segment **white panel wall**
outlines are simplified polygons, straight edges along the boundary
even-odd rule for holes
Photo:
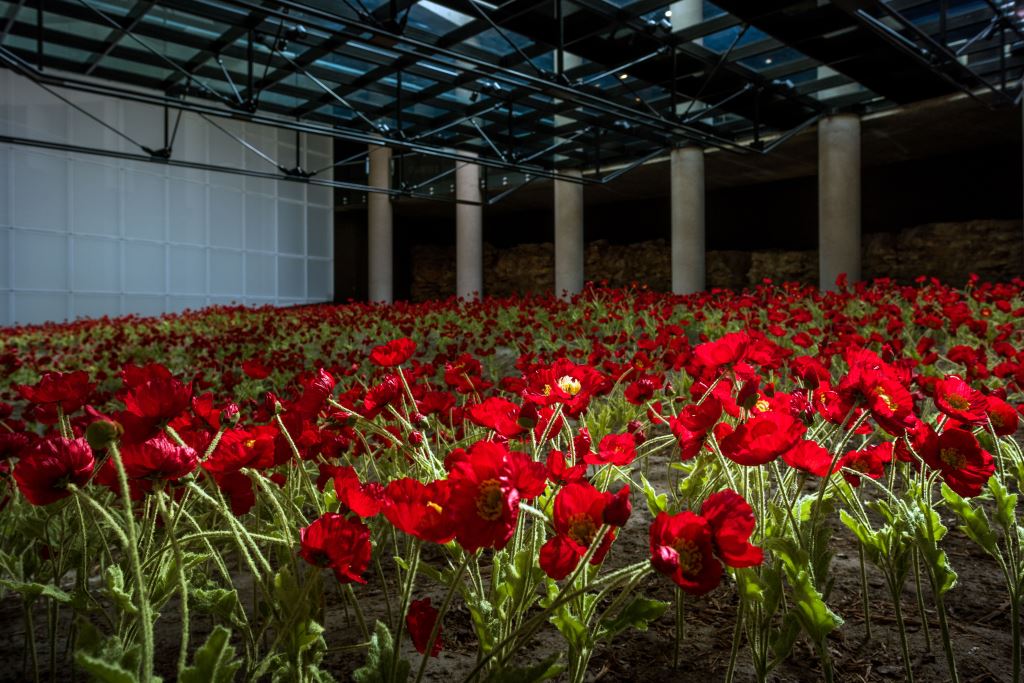
[[[326,187],[47,150],[25,146],[0,144],[0,325],[133,313],[156,314],[221,303],[283,305],[330,300],[333,293],[333,192]],[[138,153],[138,148],[23,78],[0,68],[0,134]],[[273,166],[194,114],[183,114],[174,147],[174,158],[272,172]],[[163,112],[159,108],[62,90],[62,94],[142,144],[155,149],[163,145]],[[216,118],[216,122],[288,166],[295,164],[295,132]],[[302,136],[302,166],[319,170],[332,162],[330,138]]]

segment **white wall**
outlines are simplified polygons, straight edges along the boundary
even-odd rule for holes
[[[220,303],[287,304],[331,300],[333,290],[333,192],[329,187],[172,167],[166,165],[0,144],[0,325],[133,313],[156,314]],[[138,153],[139,149],[24,78],[0,68],[0,134]],[[184,113],[174,146],[174,158],[273,172],[271,165],[196,115]],[[147,147],[158,148],[163,145],[163,110],[156,107],[69,91],[59,92]],[[213,119],[286,166],[295,165],[295,132],[223,119]],[[331,164],[331,139],[303,135],[303,168],[318,169]]]

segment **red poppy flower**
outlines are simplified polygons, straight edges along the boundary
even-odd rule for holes
[[[587,464],[580,462],[571,466],[567,463],[565,454],[561,451],[553,450],[549,454],[546,463],[548,471],[548,477],[554,483],[561,486],[574,482],[580,481],[584,479],[586,474]]]
[[[662,377],[657,375],[645,375],[630,383],[625,391],[624,396],[628,402],[634,405],[642,405],[653,398],[656,392],[662,388],[664,384]]]
[[[725,335],[716,340],[702,344],[694,348],[692,361],[699,369],[713,372],[724,366],[734,364],[744,358],[751,341],[750,336],[744,332],[737,332]]]
[[[386,375],[383,380],[368,391],[363,403],[364,414],[367,419],[372,419],[385,409],[387,405],[398,399],[402,392],[401,380],[395,375]]]
[[[333,376],[322,368],[319,368],[314,376],[304,383],[302,397],[293,405],[293,410],[303,416],[309,418],[316,416],[323,409],[335,386],[336,382]]]
[[[859,450],[851,450],[839,459],[837,464],[847,482],[856,488],[860,485],[862,475],[878,481],[885,473],[884,465],[892,461],[893,446],[891,442],[881,443]]]
[[[122,460],[127,476],[131,479],[158,481],[176,481],[192,472],[198,464],[198,454],[193,448],[179,445],[162,434],[143,442],[124,445],[121,451]]]
[[[1012,406],[1005,401],[995,396],[986,396],[987,404],[987,415],[994,431],[999,436],[1011,436],[1015,434],[1017,430],[1019,422],[1019,416]]]
[[[346,507],[361,518],[372,517],[380,513],[386,503],[383,486],[376,482],[361,482],[354,468],[350,466],[343,466],[334,469],[334,485],[337,497]]]
[[[406,618],[406,626],[417,652],[424,654],[439,614],[438,610],[431,605],[430,597],[410,602]],[[437,630],[436,638],[431,649],[430,656],[437,657],[443,647],[442,637],[443,627]]]
[[[604,522],[605,509],[615,498],[612,494],[599,492],[592,484],[583,482],[569,484],[560,490],[554,501],[553,523],[556,535],[547,540],[540,552],[539,564],[549,577],[560,580],[569,575],[577,566],[580,560],[586,553]],[[590,562],[594,565],[600,564],[610,548],[615,535],[613,530],[605,534],[601,544],[592,556]]]
[[[384,491],[386,502],[382,512],[388,520],[396,529],[421,539],[441,544],[451,541],[455,536],[455,528],[450,517],[443,513],[448,504],[450,487],[447,479],[424,484],[412,478],[404,478],[389,482]]]
[[[576,417],[586,409],[592,396],[605,388],[606,379],[604,375],[589,365],[578,365],[566,359],[559,359],[550,366],[541,368],[531,373],[527,380],[528,387],[523,393],[524,398],[539,405],[550,406],[561,403],[569,416]]]
[[[366,582],[362,575],[369,565],[372,550],[369,528],[361,522],[349,520],[340,514],[328,512],[300,531],[301,548],[298,555],[314,566],[331,569],[340,583],[361,582]]]
[[[34,404],[59,404],[64,413],[69,414],[79,410],[89,399],[95,385],[89,381],[89,375],[83,371],[76,371],[70,373],[50,372],[43,375],[35,385],[20,385],[16,387],[20,395],[26,400]]]
[[[709,521],[689,510],[672,515],[660,511],[650,527],[649,535],[652,567],[657,571],[669,577],[686,593],[697,596],[706,594],[719,585],[723,571],[722,563],[713,555],[713,534]]]
[[[508,450],[506,445],[480,440],[452,465],[449,481],[451,488],[449,503],[443,511],[456,529],[456,539],[467,552],[473,552],[483,547],[503,548],[514,532],[518,517],[520,500],[537,497],[546,487],[546,470],[544,466],[531,460],[526,454]]]
[[[272,371],[258,359],[249,359],[242,362],[242,367],[244,374],[253,379],[260,380],[267,378]]]
[[[597,453],[586,452],[582,459],[589,464],[602,465],[609,464],[621,467],[631,464],[637,458],[636,445],[633,435],[627,434],[611,434],[604,437],[599,444]]]
[[[520,407],[512,402],[500,397],[489,397],[482,403],[468,407],[466,412],[468,416],[475,424],[492,430],[505,438],[513,438],[526,431],[519,423]]]
[[[806,427],[787,413],[773,411],[755,415],[722,439],[720,445],[723,454],[738,464],[754,466],[770,462],[796,445],[806,433]]]
[[[833,459],[828,450],[816,442],[808,440],[802,440],[796,446],[782,454],[782,458],[789,466],[820,477],[828,476]]]
[[[125,385],[122,395],[129,421],[133,418],[151,429],[157,424],[171,420],[185,411],[190,405],[192,386],[184,384],[172,376],[168,370],[159,364],[151,364],[143,368],[128,365],[122,373]],[[125,424],[126,432],[139,434],[143,429],[132,429],[129,424]]]
[[[701,514],[711,526],[717,554],[726,565],[736,568],[750,567],[760,565],[763,560],[763,550],[750,544],[749,540],[756,526],[753,510],[744,498],[732,490],[726,489],[709,496],[702,505]]]
[[[937,408],[949,417],[964,423],[971,424],[984,423],[987,415],[988,403],[984,394],[974,389],[967,382],[952,374],[936,384],[934,400]]]
[[[407,337],[403,337],[375,347],[370,353],[369,360],[374,364],[380,367],[393,367],[398,366],[406,362],[414,353],[416,349],[416,343]]]
[[[84,486],[92,475],[95,463],[92,451],[84,437],[72,440],[59,437],[48,437],[22,448],[20,459],[15,466],[13,476],[24,497],[34,505],[46,505],[62,499],[68,496],[67,486],[70,482],[78,486]]]
[[[932,468],[940,471],[944,482],[954,491],[965,498],[979,495],[995,471],[995,464],[992,455],[982,448],[972,432],[962,429],[948,429],[939,435],[934,448],[920,454],[923,460]]]

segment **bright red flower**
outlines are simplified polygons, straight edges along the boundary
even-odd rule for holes
[[[587,466],[585,463],[579,462],[573,465],[567,463],[565,454],[561,451],[553,450],[549,454],[546,463],[548,471],[548,477],[554,483],[561,486],[574,482],[580,481],[585,478]]]
[[[315,417],[323,409],[335,386],[336,382],[333,376],[322,368],[319,368],[314,376],[304,383],[302,397],[293,405],[293,410],[305,417],[310,418]]]
[[[941,472],[943,480],[952,490],[964,497],[971,497],[979,495],[995,471],[995,463],[992,455],[982,448],[974,434],[964,429],[948,429],[939,435],[934,448],[920,453],[923,460],[932,468]]]
[[[416,343],[411,339],[403,337],[375,347],[370,353],[369,360],[374,364],[381,367],[393,367],[398,366],[406,362],[414,353],[416,349]]]
[[[92,451],[84,437],[72,440],[59,437],[48,437],[22,448],[20,459],[15,466],[13,476],[24,497],[34,505],[46,505],[67,497],[70,493],[66,487],[70,483],[83,487],[92,475],[95,463]]]
[[[586,452],[583,457],[584,462],[589,464],[602,465],[609,464],[621,467],[627,466],[633,462],[637,456],[636,445],[633,435],[627,434],[611,434],[604,437],[599,444],[597,453]]]
[[[146,441],[123,445],[121,452],[122,460],[127,476],[132,479],[155,481],[177,481],[193,471],[197,465],[199,456],[193,448],[179,445],[171,440],[165,435],[161,434]]]
[[[1019,422],[1019,416],[1012,406],[1005,401],[995,396],[987,396],[987,415],[994,431],[999,436],[1011,436],[1015,434],[1017,430]]]
[[[605,388],[606,379],[604,375],[589,365],[578,365],[566,359],[559,359],[550,366],[537,369],[527,377],[527,388],[523,393],[524,398],[538,405],[551,406],[559,403],[563,404],[568,415],[576,417],[586,409],[592,396]]]
[[[334,485],[337,497],[347,508],[362,518],[373,517],[380,513],[387,501],[384,488],[379,482],[361,482],[354,468],[350,466],[343,466],[335,469],[334,474]]]
[[[454,462],[449,477],[451,492],[449,502],[444,511],[456,529],[456,539],[467,552],[473,552],[483,547],[503,548],[514,532],[518,517],[520,500],[533,498],[542,493],[546,485],[546,467],[532,461],[526,454],[508,450],[507,446],[493,442],[479,441]]]
[[[770,462],[795,446],[802,438],[806,431],[805,425],[786,413],[773,411],[755,415],[722,439],[720,445],[723,454],[738,464],[753,466],[760,465]]]
[[[716,340],[701,344],[694,348],[693,357],[693,363],[702,370],[715,371],[724,366],[735,364],[745,357],[751,341],[750,336],[744,332],[738,332],[725,335]]]
[[[580,559],[584,556],[603,525],[606,508],[616,499],[613,494],[600,492],[592,484],[582,482],[570,484],[561,489],[554,500],[553,523],[556,535],[547,540],[540,552],[539,562],[542,569],[553,579],[560,580],[569,575],[577,566]],[[593,565],[600,564],[609,550],[615,535],[614,530],[608,530],[590,561]]]
[[[425,653],[433,630],[439,614],[438,610],[431,605],[430,597],[410,602],[406,618],[406,627],[416,649],[421,655]],[[436,638],[431,649],[430,656],[437,657],[443,647],[442,637],[443,627],[437,629]]]
[[[192,384],[184,384],[172,376],[168,370],[159,364],[151,364],[142,368],[129,365],[122,371],[125,387],[122,393],[126,413],[132,418],[144,423],[152,429],[153,425],[172,420],[190,407]],[[143,430],[133,430],[126,424],[126,431],[138,433]]]
[[[713,555],[713,534],[709,521],[689,510],[672,515],[660,511],[649,530],[651,561],[654,569],[670,578],[686,593],[697,596],[706,594],[719,585],[723,571],[722,563]]]
[[[388,482],[384,493],[386,500],[383,512],[388,521],[398,530],[424,540],[442,544],[451,541],[455,536],[455,529],[449,516],[444,514],[449,498],[450,486],[447,480],[436,481],[425,484],[409,477]]]
[[[402,385],[400,379],[395,375],[387,375],[383,380],[368,391],[363,403],[364,414],[367,419],[372,419],[385,409],[387,405],[398,399],[402,392]]]
[[[644,375],[630,383],[625,391],[624,396],[628,402],[634,405],[642,405],[653,398],[656,392],[662,388],[664,384],[662,377],[658,375]]]
[[[951,418],[967,424],[985,423],[988,407],[988,403],[984,394],[974,389],[962,379],[954,375],[950,375],[935,385],[935,403],[939,410]]]
[[[892,461],[893,447],[892,442],[881,443],[859,450],[851,450],[839,459],[837,464],[839,469],[843,470],[843,476],[852,486],[856,487],[860,485],[862,475],[878,481],[885,473],[884,465]]]
[[[513,438],[526,431],[519,423],[520,408],[517,404],[500,397],[489,397],[482,403],[468,407],[467,412],[468,417],[477,425],[490,429],[502,436],[508,438]]]
[[[331,569],[340,583],[361,582],[366,582],[362,575],[368,567],[371,558],[372,548],[369,528],[361,522],[346,519],[343,515],[328,512],[300,531],[301,548],[298,555],[314,566]]]
[[[242,367],[244,374],[253,379],[260,380],[267,378],[272,371],[258,359],[249,359],[242,362]]]
[[[45,373],[35,385],[17,385],[18,392],[24,399],[34,404],[59,404],[64,413],[69,414],[79,410],[89,400],[95,385],[89,381],[89,375],[82,370],[69,373],[53,372]]]
[[[701,514],[711,526],[717,554],[726,565],[736,568],[750,567],[760,565],[763,560],[763,550],[750,544],[749,540],[756,526],[753,510],[744,498],[732,490],[726,489],[709,496],[702,505]]]
[[[816,442],[808,440],[801,440],[797,445],[782,454],[782,458],[789,466],[820,477],[828,476],[833,459],[828,450]]]

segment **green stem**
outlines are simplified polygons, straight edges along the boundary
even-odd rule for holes
[[[39,683],[40,678],[39,663],[35,636],[34,619],[31,602],[27,600],[23,604],[25,627],[25,636],[29,649],[33,672],[33,679],[35,683]]]
[[[395,629],[394,648],[391,671],[397,672],[401,651],[400,645],[406,614],[411,600],[411,596],[419,563],[422,541],[416,538],[413,542],[413,550],[403,590],[402,600]]]
[[[863,545],[858,543],[858,550],[861,586],[862,610],[864,615],[865,631],[865,640],[870,641],[872,637],[870,612],[864,550]]]
[[[949,679],[952,683],[959,683],[959,679],[946,613],[943,596],[938,590],[934,588],[936,605],[939,617],[940,631],[942,637],[947,663]]]
[[[685,606],[683,593],[680,587],[676,587],[675,592],[675,638],[673,654],[673,668],[676,669],[679,665],[681,646],[685,633]]]
[[[732,683],[734,677],[735,669],[741,643],[744,623],[745,601],[741,598],[738,609],[728,665],[725,679],[726,683]]]
[[[931,652],[932,648],[932,640],[930,632],[930,626],[927,614],[925,608],[922,585],[920,578],[920,551],[915,549],[913,553],[913,566],[915,585],[919,611],[921,619],[925,642],[926,651]]]
[[[889,577],[889,585],[891,597],[894,607],[895,618],[899,636],[907,683],[914,683],[914,678],[911,663],[910,653],[903,616],[901,602],[901,586],[895,585],[895,577]]]
[[[188,586],[184,566],[184,559],[176,537],[173,523],[164,501],[165,494],[163,490],[157,490],[157,497],[158,511],[164,521],[164,528],[169,538],[174,556],[178,587],[180,595],[181,629],[178,665],[179,676],[187,666],[190,620],[188,601]]]
[[[137,590],[139,617],[139,625],[142,637],[141,649],[142,681],[149,681],[153,679],[154,650],[153,621],[139,554],[138,538],[135,524],[128,479],[118,447],[112,443],[108,449],[117,471],[125,513],[125,522],[128,547],[126,548],[136,584]]]

